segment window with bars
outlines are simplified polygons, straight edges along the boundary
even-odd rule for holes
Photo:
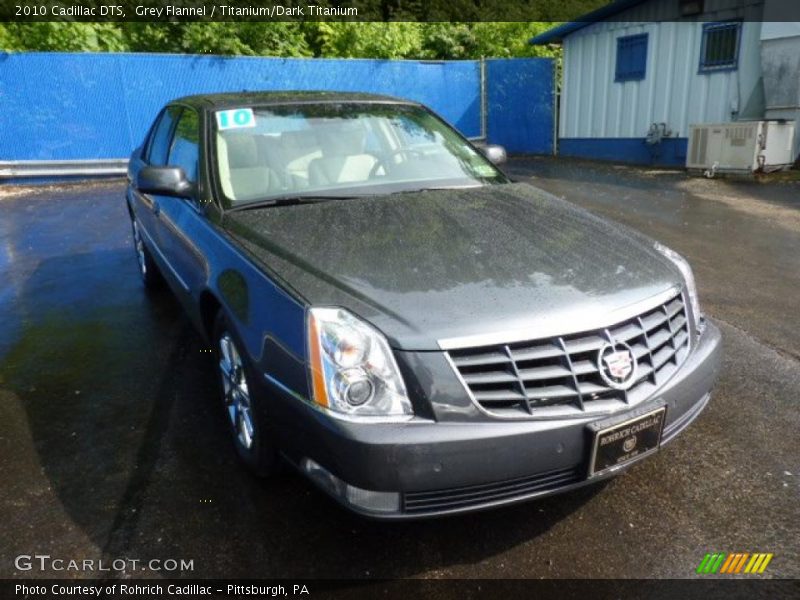
[[[708,23],[703,26],[703,34],[700,58],[700,72],[735,69],[738,65],[739,44],[741,31],[741,22],[726,22],[722,23]]]
[[[616,60],[615,81],[620,82],[645,79],[647,56],[648,34],[639,34],[637,35],[625,36],[617,38],[617,51]]]

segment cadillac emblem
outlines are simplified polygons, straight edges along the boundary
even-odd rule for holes
[[[626,390],[634,383],[637,366],[637,362],[632,350],[628,344],[617,341],[603,345],[598,354],[598,370],[603,380],[610,386],[616,389]]]

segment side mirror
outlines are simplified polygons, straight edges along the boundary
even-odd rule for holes
[[[479,149],[484,156],[491,162],[497,165],[505,163],[507,159],[507,153],[504,147],[500,145],[487,145],[479,147]]]
[[[186,198],[195,195],[195,185],[189,182],[183,169],[179,167],[163,166],[148,166],[143,168],[137,173],[135,184],[137,189],[143,193]]]

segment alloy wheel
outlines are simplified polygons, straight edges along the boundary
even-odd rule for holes
[[[243,448],[250,450],[254,442],[255,432],[248,385],[241,356],[233,340],[228,332],[224,332],[219,340],[220,370],[222,379],[225,407],[237,439]]]
[[[144,244],[136,220],[132,221],[134,244],[138,262],[140,268],[140,272],[143,278],[147,278],[147,270],[145,250]]]

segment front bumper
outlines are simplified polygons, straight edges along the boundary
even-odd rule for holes
[[[396,511],[376,513],[361,509],[337,497],[351,509],[371,517],[386,519],[404,519],[437,516],[486,509],[571,490],[600,480],[624,470],[631,462],[616,471],[588,479],[588,461],[591,448],[586,425],[598,418],[545,420],[434,421],[421,419],[399,424],[365,424],[334,419],[316,410],[306,403],[295,401],[282,405],[291,408],[281,419],[280,442],[290,460],[299,466],[310,459],[339,481],[364,490],[400,493],[399,506]],[[635,407],[637,411],[662,401],[668,407],[661,445],[672,440],[697,417],[706,405],[721,365],[721,337],[718,329],[709,321],[685,362],[672,378],[650,398]],[[613,416],[623,419],[628,411],[621,411]]]

